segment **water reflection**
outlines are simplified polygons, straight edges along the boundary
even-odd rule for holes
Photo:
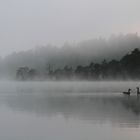
[[[122,126],[133,127],[139,127],[140,123],[140,102],[139,97],[135,96],[129,96],[131,97],[124,96],[120,94],[115,95],[95,94],[93,93],[89,95],[83,94],[85,95],[75,94],[63,94],[58,95],[42,94],[21,94],[19,93],[15,95],[9,95],[2,98],[0,102],[7,106],[9,108],[13,110],[20,111],[22,111],[26,113],[33,113],[38,115],[42,115],[48,117],[54,117],[58,115],[62,115],[66,119],[70,118],[82,120],[86,121],[90,121],[96,123],[109,123]]]

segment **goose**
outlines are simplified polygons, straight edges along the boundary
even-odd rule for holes
[[[137,95],[140,95],[139,87],[136,87],[137,91]]]
[[[127,92],[123,92],[123,94],[128,95],[132,94],[131,93],[130,91],[132,90],[130,89],[129,88]]]

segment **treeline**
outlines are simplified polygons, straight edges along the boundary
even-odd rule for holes
[[[109,61],[105,60],[105,59],[100,63],[91,62],[90,64],[85,66],[81,65],[78,66],[74,68],[68,65],[63,68],[57,68],[54,69],[52,65],[50,63],[44,71],[43,73],[36,70],[36,69],[25,67],[19,67],[17,70],[16,74],[16,78],[19,80],[33,80],[37,79],[52,80],[62,80],[66,79],[69,80],[75,79],[84,80],[130,80],[128,79],[139,80],[140,78],[140,50],[137,48],[131,52],[122,57],[120,60],[114,60],[116,59]]]
[[[0,78],[5,79],[11,79],[15,78],[15,71],[20,67],[28,66],[29,68],[33,68],[37,70],[39,74],[43,76],[46,70],[46,67],[49,67],[49,63],[53,69],[54,70],[58,68],[64,68],[67,64],[67,66],[71,66],[74,70],[78,65],[85,66],[89,65],[89,63],[93,61],[97,63],[101,63],[104,58],[108,61],[108,62],[112,60],[112,59],[119,60],[128,52],[136,48],[140,48],[140,36],[137,34],[127,34],[125,35],[121,34],[119,35],[113,35],[111,36],[107,39],[103,38],[99,38],[88,40],[83,41],[78,43],[66,43],[62,46],[55,46],[51,45],[43,46],[39,46],[29,50],[17,52],[14,52],[0,59]]]

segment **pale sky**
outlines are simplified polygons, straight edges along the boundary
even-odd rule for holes
[[[140,0],[0,0],[0,55],[3,56],[8,54],[14,51],[26,50],[34,47],[44,45],[51,44],[60,46],[65,42],[77,42],[88,39],[97,38],[101,36],[104,37],[109,37],[113,33],[119,34],[120,33],[140,33]]]

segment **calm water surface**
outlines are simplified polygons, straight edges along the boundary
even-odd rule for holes
[[[140,99],[136,97],[136,92],[135,87],[140,86],[140,82],[0,82],[0,140],[140,140]],[[129,97],[122,95],[122,91],[129,89],[127,88],[132,88],[132,95]]]

